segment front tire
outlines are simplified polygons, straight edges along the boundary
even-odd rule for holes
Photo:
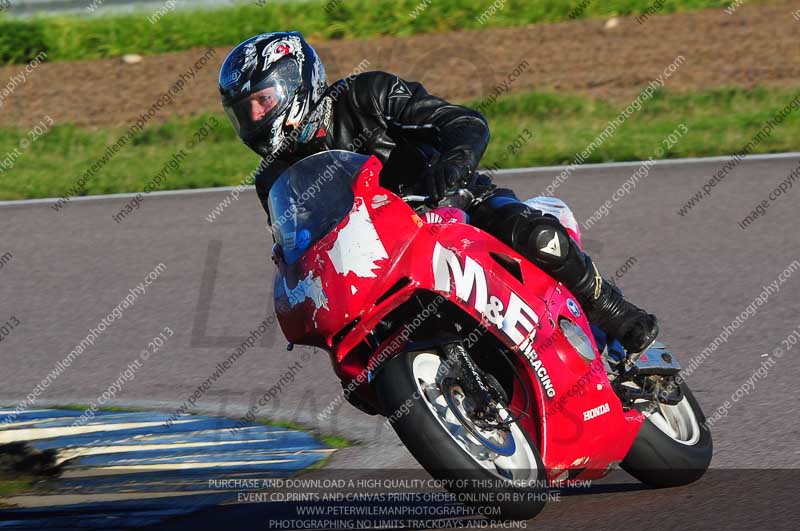
[[[645,412],[646,418],[633,445],[621,464],[622,468],[645,484],[655,487],[671,487],[689,484],[699,479],[709,467],[713,452],[712,438],[703,413],[697,401],[685,382],[681,382],[680,387],[683,397],[682,401],[674,406],[659,404],[653,410],[652,402],[644,402],[638,409]]]
[[[459,495],[459,500],[468,505],[481,508],[478,512],[488,518],[500,520],[519,520],[532,518],[544,508],[547,493],[543,489],[546,479],[546,472],[538,451],[521,426],[515,421],[506,435],[499,430],[475,431],[481,429],[474,425],[468,426],[469,421],[459,408],[458,395],[460,388],[457,384],[442,390],[437,383],[444,362],[437,352],[412,352],[398,355],[387,362],[378,375],[376,385],[384,414],[388,417],[396,433],[419,463],[435,478],[441,480],[466,480],[470,485],[482,484],[482,488],[457,488],[451,482],[447,489]],[[479,504],[469,499],[476,494],[482,494]],[[510,484],[509,479],[520,481],[516,485]],[[492,448],[500,450],[500,454],[493,452]],[[494,488],[486,488],[489,481]],[[480,455],[486,456],[482,463]]]

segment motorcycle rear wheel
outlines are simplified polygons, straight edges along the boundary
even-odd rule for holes
[[[713,452],[713,446],[710,430],[705,422],[705,417],[697,401],[686,383],[682,381],[680,388],[684,398],[679,404],[672,406],[650,402],[643,402],[636,407],[645,414],[646,418],[634,443],[620,466],[633,476],[649,486],[658,487],[671,487],[689,484],[699,479],[709,467]]]
[[[508,433],[501,430],[483,430],[471,423],[463,409],[464,392],[457,384],[443,390],[436,382],[443,360],[438,352],[408,352],[397,356],[386,363],[377,376],[376,384],[383,411],[397,434],[418,462],[436,479],[443,480],[448,489],[457,494],[460,501],[477,509],[476,513],[495,520],[519,520],[532,518],[544,508],[547,495],[545,490],[546,472],[538,450],[520,425],[514,420]],[[462,480],[463,488],[458,488],[457,480]]]

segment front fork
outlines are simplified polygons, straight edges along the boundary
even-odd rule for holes
[[[444,356],[445,362],[449,369],[441,384],[447,385],[446,378],[455,379],[460,385],[468,401],[469,415],[476,424],[487,423],[495,423],[495,427],[504,422],[498,417],[499,405],[508,403],[507,397],[499,383],[492,375],[485,373],[478,368],[461,342],[454,342],[442,346],[441,350]]]

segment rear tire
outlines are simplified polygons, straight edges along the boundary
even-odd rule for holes
[[[483,508],[478,512],[487,518],[495,520],[520,520],[532,518],[543,509],[547,494],[544,489],[546,472],[538,451],[525,432],[516,423],[509,436],[514,438],[514,455],[509,458],[509,463],[513,461],[518,452],[524,452],[525,458],[520,461],[532,463],[533,467],[529,469],[518,469],[519,476],[513,475],[513,480],[527,475],[528,486],[533,483],[534,487],[515,485],[509,483],[483,466],[457,442],[451,431],[447,430],[434,410],[438,406],[429,399],[433,391],[424,392],[419,377],[415,376],[415,370],[419,371],[420,356],[427,356],[428,363],[436,363],[432,356],[439,358],[439,354],[432,352],[412,352],[399,355],[388,361],[378,374],[376,381],[377,392],[385,415],[389,417],[394,430],[418,462],[435,478],[441,480],[453,480],[466,479],[467,483],[482,482],[483,488],[447,488],[459,496],[459,500],[467,505]],[[470,495],[482,495],[478,503],[470,502]],[[498,488],[486,488],[487,479]],[[487,502],[487,493],[492,493],[492,500]],[[508,501],[498,501],[498,494],[501,500],[507,497]],[[485,449],[489,455],[488,447],[474,446]]]
[[[682,382],[680,387],[685,400],[676,406],[661,406],[645,420],[633,445],[620,466],[633,476],[649,486],[658,487],[671,487],[689,484],[700,478],[708,468],[713,455],[713,445],[710,431],[705,423],[706,419],[698,403],[686,383]],[[644,406],[649,406],[653,402],[646,402]],[[659,419],[652,415],[660,415]]]

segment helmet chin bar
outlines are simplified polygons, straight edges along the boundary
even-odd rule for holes
[[[295,153],[300,145],[306,145],[299,140],[304,130],[310,125],[314,126],[312,117],[309,113],[304,120],[297,127],[286,124],[285,119],[281,120],[283,124],[280,139],[274,141],[276,136],[265,128],[251,135],[243,141],[250,149],[263,158],[274,160],[284,153]],[[311,142],[314,138],[312,134],[307,142]],[[309,155],[313,153],[306,153],[303,156]],[[317,123],[317,127],[322,124]]]
[[[244,141],[245,145],[246,145],[257,154],[263,158],[266,158],[270,156],[270,149],[266,142],[250,141]]]
[[[242,138],[243,143],[262,158],[266,159],[268,158],[275,159],[277,154],[272,147],[272,134],[267,130],[263,130]]]

